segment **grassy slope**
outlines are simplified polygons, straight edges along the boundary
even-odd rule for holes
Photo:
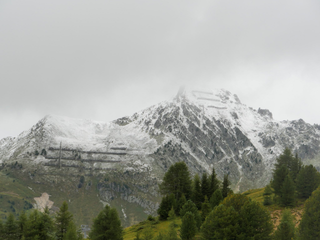
[[[34,197],[40,197],[42,193],[47,192],[50,196],[50,200],[54,202],[56,209],[60,207],[63,201],[67,201],[69,206],[69,210],[73,213],[75,221],[77,225],[84,224],[90,225],[93,218],[97,216],[99,212],[103,209],[103,204],[98,200],[95,180],[87,179],[87,183],[91,182],[90,187],[85,186],[75,191],[76,187],[72,186],[72,180],[62,183],[57,183],[50,186],[42,184],[37,184],[28,177],[21,175],[17,177],[15,171],[0,171],[0,218],[4,219],[11,212],[16,214],[24,210],[26,205],[25,201],[29,204],[35,204]],[[65,189],[68,184],[71,190],[69,191],[63,191],[60,189]],[[13,201],[15,205],[11,205]]]
[[[143,232],[143,228],[144,229],[150,226],[150,221],[143,221],[124,230],[124,240],[133,240],[138,232]],[[270,212],[273,223],[276,229],[280,221],[282,212],[285,208],[275,204],[267,207]],[[258,202],[263,203],[263,197],[264,188],[254,189],[242,193],[247,196],[253,200]],[[291,209],[291,211],[294,216],[296,220],[296,226],[298,226],[300,222],[303,209],[304,202],[298,200],[297,206]],[[161,221],[156,224],[151,225],[156,237],[156,235],[160,232],[168,231],[167,230],[169,226],[172,221]],[[181,222],[181,218],[177,218],[176,222],[178,226],[176,229],[179,234]]]

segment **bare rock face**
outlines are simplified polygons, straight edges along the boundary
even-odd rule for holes
[[[55,202],[50,201],[49,199],[49,195],[46,193],[41,193],[43,194],[39,197],[34,198],[35,202],[36,202],[34,206],[34,208],[42,212],[44,212],[45,208],[48,207],[48,209],[51,209],[54,203]]]
[[[70,178],[79,179],[74,184],[76,190],[83,187],[89,191],[94,186],[101,201],[119,207],[119,212],[123,212],[122,221],[129,225],[140,219],[136,219],[138,209],[142,213],[141,220],[149,214],[155,214],[161,197],[158,191],[158,186],[169,167],[176,162],[184,160],[192,174],[210,172],[214,166],[220,180],[224,174],[228,174],[234,190],[241,192],[251,188],[264,187],[270,180],[276,157],[287,147],[300,156],[304,162],[320,167],[320,126],[307,124],[303,120],[291,121],[274,121],[271,111],[264,109],[255,110],[243,104],[236,95],[224,90],[203,91],[181,88],[176,97],[169,101],[163,102],[128,117],[124,117],[108,123],[53,116],[46,116],[29,130],[22,133],[17,137],[0,140],[0,161],[3,167],[17,163],[24,166],[23,171],[28,173],[32,180],[35,173],[41,174],[40,183],[45,184],[55,182],[58,177],[61,182]],[[46,195],[35,201],[41,210],[50,203]],[[92,181],[85,186],[80,176],[90,177]]]
[[[273,119],[273,116],[271,112],[267,109],[260,109],[259,107],[258,112],[261,116],[267,116],[272,119]]]

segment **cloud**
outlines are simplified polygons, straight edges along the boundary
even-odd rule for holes
[[[182,84],[206,85],[227,89],[238,94],[244,103],[251,106],[263,105],[275,113],[280,119],[300,116],[315,123],[320,116],[310,111],[306,112],[301,102],[315,109],[317,96],[309,93],[318,90],[320,54],[320,4],[317,0],[299,1],[295,0],[269,1],[155,1],[84,1],[80,0],[62,1],[19,1],[2,1],[0,9],[0,113],[3,119],[10,119],[14,116],[36,122],[40,116],[50,113],[75,117],[108,120],[127,115],[173,96]],[[0,120],[1,127],[0,138],[11,132],[16,135],[26,126],[17,123],[9,125],[7,120]],[[290,106],[301,106],[293,110]],[[290,92],[280,90],[289,88]]]

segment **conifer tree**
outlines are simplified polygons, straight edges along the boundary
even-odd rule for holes
[[[202,199],[201,185],[199,175],[197,174],[196,173],[193,180],[193,184],[192,201],[194,202],[198,209],[199,210],[201,209]]]
[[[292,215],[290,211],[291,210],[285,209],[282,214],[281,220],[279,225],[278,225],[277,229],[274,234],[274,240],[288,240],[295,239],[295,228]]]
[[[205,196],[205,200],[203,204],[202,202],[201,214],[202,220],[203,222],[207,216],[208,216],[211,211],[211,207],[209,202],[207,196]]]
[[[19,239],[21,239],[23,235],[24,236],[26,231],[27,221],[28,220],[26,214],[24,210],[20,215],[18,221],[17,221],[19,232]]]
[[[225,173],[224,178],[222,185],[222,194],[223,198],[225,198],[229,195],[228,194],[231,190],[229,186],[230,186],[230,181],[228,179],[228,174],[227,176]]]
[[[3,232],[3,238],[6,240],[18,240],[19,238],[19,228],[13,214],[11,213],[10,213],[4,225]]]
[[[73,218],[72,214],[68,211],[68,206],[67,202],[64,201],[57,214],[55,218],[56,228],[57,229],[56,234],[58,240],[63,240],[63,238],[66,233],[71,222],[73,222]]]
[[[282,188],[282,192],[280,200],[281,205],[286,206],[294,206],[295,202],[295,188],[294,183],[290,175],[287,175],[284,181]]]
[[[187,212],[191,212],[194,216],[194,220],[195,218],[197,228],[200,229],[202,221],[201,222],[201,217],[197,208],[195,204],[190,200],[188,200],[182,208],[180,212],[181,219]]]
[[[221,203],[227,207],[233,207],[236,212],[239,213],[241,209],[244,205],[250,201],[250,200],[247,196],[240,194],[231,194],[233,195],[228,195]]]
[[[241,229],[240,232],[239,239],[266,240],[271,240],[271,235],[273,231],[273,225],[271,221],[271,217],[269,211],[259,203],[254,201],[248,201],[241,207],[239,215],[240,219],[239,224]]]
[[[287,167],[283,165],[280,165],[279,167],[275,169],[273,175],[273,179],[271,183],[271,186],[274,190],[275,195],[276,195],[279,197],[281,197],[282,193],[282,188],[284,181],[286,177],[289,173]]]
[[[264,200],[263,205],[267,206],[272,204],[272,200],[271,196],[272,194],[272,190],[270,186],[271,185],[267,185],[265,188],[263,195],[264,196]]]
[[[71,222],[69,225],[68,229],[63,239],[66,240],[78,240],[78,235],[77,233],[76,226]]]
[[[184,194],[187,199],[190,199],[191,195],[191,187],[192,183],[189,171],[187,165],[183,162],[179,162],[170,166],[169,170],[166,172],[162,182],[159,186],[161,194],[164,195],[174,194],[175,198],[177,200]]]
[[[163,197],[159,207],[157,211],[160,217],[160,220],[166,220],[168,217],[169,212],[173,206],[174,210],[176,207],[176,203],[175,198],[173,194],[171,194],[171,195]]]
[[[49,210],[47,206],[42,214],[41,213],[40,222],[41,222],[40,227],[39,236],[41,240],[49,240],[53,239],[54,233],[54,224],[52,219],[49,214]]]
[[[179,216],[180,216],[180,211],[185,203],[186,203],[186,199],[184,195],[185,194],[183,194],[177,203],[176,211],[176,215]]]
[[[173,206],[172,207],[168,214],[168,220],[174,220],[176,217],[175,212]]]
[[[298,154],[296,153],[295,157],[292,158],[292,162],[290,172],[292,179],[296,184],[296,182],[297,176],[300,171],[302,167],[302,163],[300,158],[299,160]]]
[[[201,180],[201,203],[203,203],[205,199],[205,196],[211,196],[209,195],[210,193],[210,185],[207,174],[205,173],[203,173]]]
[[[222,194],[220,189],[217,189],[213,194],[210,199],[211,209],[212,207],[212,209],[217,206],[222,202],[223,198]]]
[[[215,170],[216,169],[212,168],[212,172],[210,176],[209,177],[210,186],[208,195],[206,196],[211,197],[214,192],[218,189],[219,189],[219,180],[217,178],[217,174],[216,176]]]
[[[320,175],[319,173],[313,165],[310,165],[302,167],[297,177],[296,184],[296,188],[298,193],[298,197],[301,198],[306,199],[311,196],[312,192],[319,186],[320,182]]]
[[[89,234],[91,240],[110,240],[108,239],[117,240],[123,240],[123,231],[119,217],[117,212],[115,208],[111,208],[107,204],[104,208],[98,215],[94,220],[91,232]]]
[[[185,212],[187,213],[182,217],[182,223],[180,231],[180,236],[182,240],[192,240],[194,237],[197,231],[196,224],[193,213],[189,212]]]
[[[201,240],[217,240],[232,239],[236,239],[240,229],[239,222],[239,215],[233,207],[227,207],[221,204],[213,209],[207,217],[205,221],[201,227]]]
[[[320,188],[319,188],[313,192],[310,198],[306,200],[304,207],[304,211],[302,217],[299,227],[300,229],[299,228],[300,239],[307,240],[320,239],[320,220],[319,222],[320,216]]]

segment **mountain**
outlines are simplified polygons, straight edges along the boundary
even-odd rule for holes
[[[185,161],[192,173],[210,173],[213,166],[221,180],[224,174],[229,174],[233,189],[240,192],[253,188],[263,187],[269,182],[276,158],[287,146],[306,163],[311,163],[320,168],[319,160],[320,126],[306,123],[301,119],[296,121],[275,121],[270,110],[262,109],[255,110],[242,103],[236,95],[224,90],[203,91],[181,88],[173,99],[158,104],[128,117],[124,117],[108,123],[48,115],[30,129],[22,133],[17,138],[7,138],[0,140],[0,161],[3,171],[10,168],[16,178],[28,179],[42,187],[43,191],[49,192],[59,184],[61,192],[78,192],[94,186],[98,198],[102,205],[107,203],[117,207],[122,214],[122,222],[127,226],[146,218],[146,214],[154,214],[161,198],[158,192],[158,185],[167,169],[175,162]],[[56,196],[51,196],[53,202]]]

